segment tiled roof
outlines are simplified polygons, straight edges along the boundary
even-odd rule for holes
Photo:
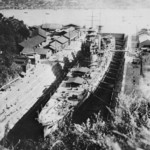
[[[64,43],[68,42],[68,39],[65,37],[62,36],[56,39],[57,42],[58,40],[58,42],[63,44]]]
[[[50,45],[49,47],[51,50],[55,50],[55,47],[54,47]]]
[[[40,54],[44,54],[44,55],[48,53],[49,52],[51,51],[48,49],[41,48],[37,48],[36,50],[35,48],[35,52],[40,55]]]
[[[40,28],[38,28],[38,34],[43,37],[46,38],[47,36],[47,32],[44,30]]]
[[[32,48],[38,45],[44,41],[45,41],[45,38],[42,37],[38,35],[36,36],[35,36],[31,38],[20,43],[18,44],[25,48]]]
[[[52,41],[53,40],[48,40],[42,43],[43,48],[44,47],[48,46]]]
[[[69,32],[64,35],[64,37],[67,37],[68,39],[72,39],[77,36],[77,32],[75,31],[71,31],[73,32]]]
[[[48,24],[43,24],[42,27],[44,29],[49,29],[54,30],[63,28],[62,27],[62,25],[60,24],[50,24],[46,23]]]
[[[26,54],[24,55],[29,54],[35,54],[35,52],[33,48],[24,48],[21,53],[22,54]]]
[[[63,28],[75,27],[73,28],[77,29],[82,28],[78,25],[74,24],[66,24],[68,25],[64,25]]]
[[[65,31],[70,32],[75,30],[75,28],[74,27],[70,27],[66,29],[65,30]]]
[[[61,46],[62,45],[58,42],[56,41],[52,41],[54,42],[50,43],[50,47],[51,46],[55,48],[57,48]]]

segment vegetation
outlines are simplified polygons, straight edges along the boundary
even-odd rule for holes
[[[100,113],[96,115],[96,119],[94,123],[91,123],[90,119],[87,120],[87,122],[80,125],[72,123],[67,119],[60,123],[57,129],[53,132],[45,139],[40,139],[37,143],[31,140],[27,140],[21,141],[12,149],[21,150],[19,149],[26,150],[71,150],[69,149],[76,150],[100,150],[98,149],[107,150],[150,150],[150,117],[149,119],[150,106],[149,101],[145,99],[140,95],[136,93],[132,93],[130,96],[124,95],[120,95],[117,100],[117,106],[114,111],[114,112],[107,108],[110,112],[109,121],[105,121],[101,118]]]
[[[69,57],[65,57],[63,58],[64,66],[64,71],[67,72],[68,72],[68,71],[70,67],[70,63],[71,63],[68,58]]]
[[[13,17],[6,18],[2,15],[4,14],[0,14],[0,52],[0,86],[4,85],[6,83],[11,79],[15,77],[21,71],[21,67],[14,63],[13,59],[15,55],[16,55],[19,53],[19,49],[17,45],[17,43],[21,42],[29,36],[29,32],[27,28],[24,24],[23,22],[13,18]]]

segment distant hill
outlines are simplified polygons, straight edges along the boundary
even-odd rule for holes
[[[71,7],[92,8],[150,8],[150,1],[148,0],[143,0],[145,1],[141,0],[42,0],[48,2],[53,2],[54,6],[64,6]]]
[[[83,8],[87,9],[94,8],[111,8],[115,9],[122,8],[150,8],[150,0],[31,0],[1,0],[5,3],[16,6],[20,5],[16,8],[19,8],[20,6],[25,8],[53,8]]]

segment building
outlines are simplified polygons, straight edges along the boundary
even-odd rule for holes
[[[28,55],[32,55],[36,54],[35,51],[35,49],[31,48],[27,48],[29,47],[25,48],[24,48],[20,54],[28,56]]]
[[[29,58],[32,65],[33,64],[37,64],[40,60],[40,55],[38,55],[35,51],[35,49],[31,48],[24,48],[22,52],[21,51],[21,55],[23,55]]]
[[[77,31],[75,29],[74,31],[70,31],[63,35],[63,36],[69,40],[69,44],[72,42],[70,41],[74,41],[77,40],[79,36]]]
[[[149,29],[141,29],[138,33],[138,35],[146,34],[149,35],[148,30]]]
[[[66,24],[68,25],[64,25],[63,28],[66,29],[72,27],[76,30],[79,30],[81,27],[79,25],[73,24]]]
[[[150,47],[150,35],[146,34],[141,34],[137,37],[139,37],[139,45],[140,49],[142,47]]]
[[[74,77],[76,78],[69,78],[66,82],[66,86],[69,87],[76,87],[82,85],[83,83],[87,83],[86,82],[83,78],[79,77]]]
[[[28,55],[29,60],[30,58],[31,64],[35,65],[40,62],[40,55],[36,54],[34,55]]]
[[[69,39],[63,36],[60,37],[56,39],[55,40],[61,44],[61,48],[63,49],[67,46],[69,45]]]
[[[39,35],[35,36],[24,41],[18,44],[23,48],[33,48],[33,49],[37,47],[41,44],[42,44],[42,41],[43,43],[46,39],[43,37]]]
[[[53,24],[48,23],[44,24],[40,27],[43,29],[47,31],[54,31],[62,28],[63,26],[60,24]]]
[[[74,31],[75,30],[78,34],[79,37],[82,35],[81,28],[79,25],[74,24],[68,24],[64,26],[63,27],[63,28],[70,31]]]
[[[30,68],[30,65],[31,63],[28,57],[24,56],[17,56],[14,58],[14,62],[22,67],[23,72],[27,72]]]
[[[36,26],[31,26],[33,27],[29,27],[30,38],[31,38],[38,35],[38,27]]]
[[[66,30],[64,31],[69,32],[74,31],[76,29],[73,27],[69,27],[64,29]]]
[[[79,67],[81,68],[76,68],[72,70],[72,75],[73,77],[77,77],[77,76],[81,77],[88,73],[90,70],[89,68],[85,67]]]
[[[51,35],[56,36],[62,36],[68,32],[64,30],[57,30]]]
[[[40,28],[38,28],[38,35],[42,36],[43,38],[47,38],[47,36],[51,33],[44,31],[46,30],[44,30]]]
[[[50,58],[51,54],[52,56],[52,51],[49,49],[40,48],[36,48],[35,51],[35,53],[39,55],[41,60],[42,59]]]
[[[62,50],[62,44],[59,42],[55,40],[52,42],[51,42],[49,47],[53,52],[57,52]]]
[[[96,32],[93,28],[89,28],[87,31],[86,39],[89,41],[94,41],[96,37]]]

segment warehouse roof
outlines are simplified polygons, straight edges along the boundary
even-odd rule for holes
[[[64,37],[69,38],[67,39],[72,39],[76,37],[77,37],[77,31],[75,30],[70,32],[69,32],[64,35]]]
[[[26,55],[27,54],[35,54],[35,52],[33,48],[24,48],[21,53],[22,54]]]
[[[62,25],[60,24],[53,24],[45,23],[47,24],[43,24],[42,27],[44,29],[48,29],[52,30],[61,29],[62,27]]]
[[[64,43],[68,42],[68,39],[65,37],[62,36],[56,39],[57,42],[58,40],[58,42],[63,44]]]
[[[46,54],[51,51],[49,50],[51,49],[38,48],[37,49],[36,47],[35,52],[40,55],[43,54],[45,55]]]
[[[43,37],[46,38],[49,33],[44,30],[40,28],[38,28],[38,34]]]
[[[18,44],[25,48],[32,48],[38,45],[44,41],[45,41],[45,38],[42,37],[38,35],[36,36],[35,36],[20,43]]]
[[[54,42],[50,43],[50,48],[51,46],[55,48],[62,46],[60,45],[62,44],[57,41],[52,41]]]

